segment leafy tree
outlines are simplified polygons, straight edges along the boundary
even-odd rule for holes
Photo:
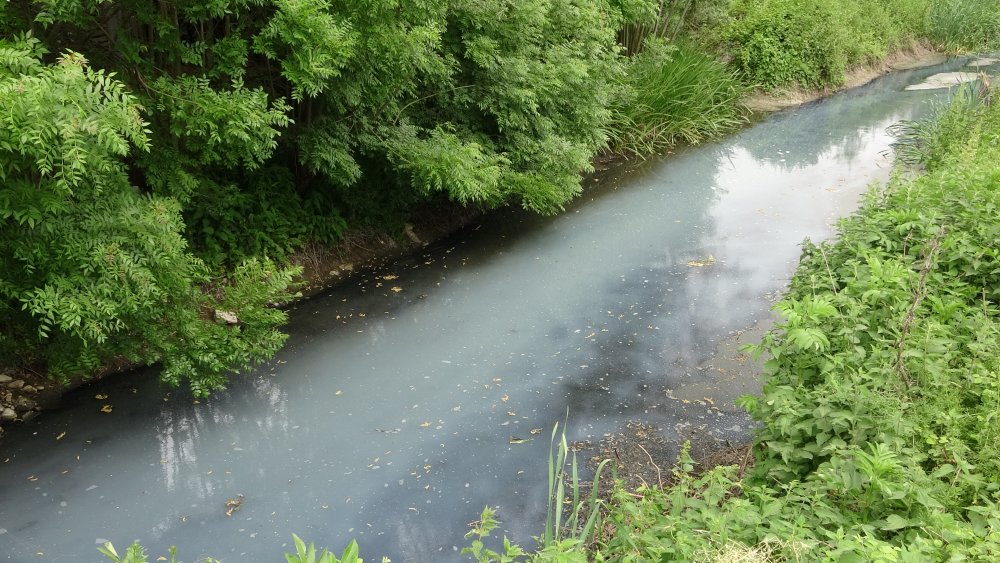
[[[283,338],[273,329],[284,317],[266,305],[281,301],[291,273],[273,265],[310,240],[334,242],[350,222],[400,220],[415,203],[435,197],[487,207],[515,203],[546,214],[557,211],[580,190],[581,174],[606,138],[610,101],[620,89],[624,63],[614,38],[625,19],[653,14],[653,0],[177,0],[12,0],[0,6],[0,29],[22,34],[1,44],[2,96],[0,223],[0,324],[5,356],[45,364],[57,375],[85,373],[112,357],[165,362],[164,378],[174,382],[188,377],[199,394],[222,384],[221,372],[266,357]]]
[[[108,359],[123,356],[133,361],[164,362],[163,379],[176,383],[185,378],[199,395],[222,385],[222,372],[268,357],[284,340],[274,327],[284,320],[284,314],[265,305],[284,298],[292,272],[279,270],[265,260],[243,263],[213,291],[202,291],[210,280],[208,268],[187,250],[178,203],[174,199],[141,193],[131,183],[123,160],[132,150],[149,151],[148,131],[138,106],[123,84],[107,73],[90,68],[84,56],[67,51],[52,66],[40,62],[46,50],[37,39],[26,35],[13,42],[0,42],[0,231],[0,346],[5,356],[31,362],[44,361],[53,375],[67,376],[89,372]]]

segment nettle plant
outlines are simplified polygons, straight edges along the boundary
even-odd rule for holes
[[[41,62],[45,50],[38,40],[26,35],[14,41],[0,41],[0,251],[0,349],[6,359],[45,364],[53,375],[65,377],[88,373],[110,358],[124,357],[134,361],[164,363],[163,378],[174,383],[187,379],[197,395],[222,386],[226,370],[245,367],[272,354],[285,338],[275,329],[286,316],[267,305],[285,300],[292,271],[279,269],[267,261],[252,260],[240,265],[214,288],[207,288],[210,270],[187,250],[178,202],[172,198],[145,194],[130,183],[126,160],[132,153],[149,151],[148,128],[133,97],[113,75],[92,68],[81,54],[66,51],[53,65]],[[237,318],[235,323],[215,317],[220,309]]]

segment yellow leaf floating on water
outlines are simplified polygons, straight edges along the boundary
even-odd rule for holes
[[[702,267],[714,265],[717,262],[713,255],[709,255],[705,260],[701,261],[688,261],[687,264],[690,267]]]
[[[339,396],[343,394],[343,391],[338,389],[334,394],[336,395],[334,396]]]
[[[420,424],[420,427],[424,428],[429,427],[430,427],[432,423],[428,421],[425,421]]]
[[[507,415],[510,416],[517,416],[517,413],[514,411],[507,411]]]
[[[61,432],[60,434],[56,436],[55,440],[61,440],[66,434],[65,430],[64,432]]]
[[[108,398],[108,396],[104,394],[98,394],[93,397],[97,400],[104,400]]]
[[[509,396],[506,394],[505,394],[501,397],[501,401],[503,402],[507,402],[509,400]]]
[[[511,436],[509,439],[509,443],[512,444],[520,444],[529,442],[533,439],[529,438],[520,438],[515,436]]]
[[[393,286],[390,290],[395,293],[401,292],[403,290],[401,287],[397,286]]]
[[[530,432],[531,435],[536,435],[540,434],[543,430],[542,428],[534,428],[536,429],[531,429]]]
[[[101,407],[100,411],[104,413],[111,413],[113,409],[112,405],[108,404],[106,404]]]
[[[382,276],[382,279],[386,281],[391,281],[399,278],[398,277],[398,276],[393,274],[389,274],[389,275]]]

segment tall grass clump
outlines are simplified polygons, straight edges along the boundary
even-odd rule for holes
[[[623,94],[613,109],[615,114],[607,148],[612,152],[622,154],[648,155],[673,145],[680,141],[693,144],[718,136],[746,122],[747,113],[740,101],[746,90],[733,70],[711,56],[684,45],[670,45],[661,40],[648,40],[642,52],[628,60]]]
[[[934,2],[927,19],[928,34],[933,41],[952,51],[975,51],[1000,48],[1000,7],[995,0],[939,0]]]
[[[893,147],[897,160],[907,165],[933,169],[942,163],[949,155],[954,147],[964,142],[979,129],[987,109],[988,97],[983,97],[980,92],[985,86],[981,81],[960,88],[950,102],[937,109],[936,119],[900,122],[888,129],[895,139]]]

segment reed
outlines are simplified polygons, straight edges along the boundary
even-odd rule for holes
[[[630,60],[621,97],[615,109],[615,124],[609,132],[608,150],[613,153],[644,157],[681,142],[695,144],[706,139],[716,137],[745,123],[749,114],[740,101],[747,90],[734,71],[709,55],[683,45],[669,45],[661,40],[650,40],[643,51]]]
[[[995,0],[941,0],[933,3],[928,15],[928,32],[932,40],[936,41],[950,51],[961,52],[972,52],[1000,48],[1000,11]]]

